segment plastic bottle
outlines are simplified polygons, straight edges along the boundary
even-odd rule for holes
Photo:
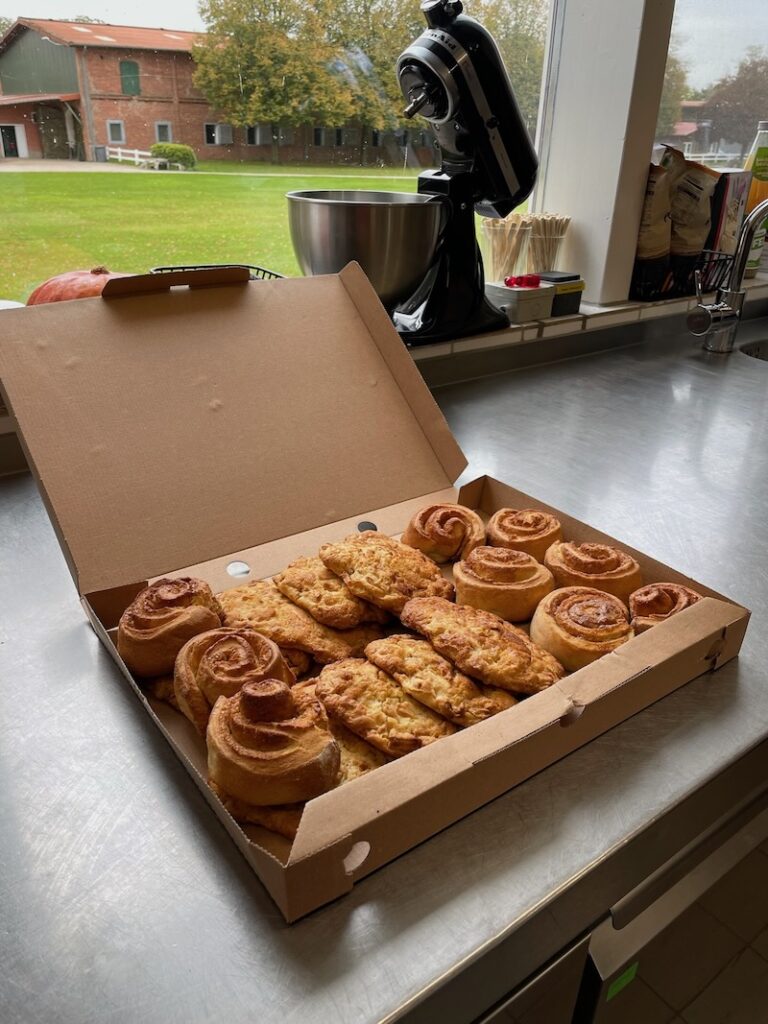
[[[758,122],[757,134],[745,161],[745,170],[752,170],[752,180],[745,210],[745,215],[761,202],[768,197],[768,120]],[[768,217],[756,231],[746,266],[745,277],[754,277],[759,267],[768,224]]]

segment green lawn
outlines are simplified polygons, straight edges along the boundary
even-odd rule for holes
[[[24,301],[37,283],[64,271],[103,264],[116,271],[141,272],[158,265],[227,262],[249,262],[286,274],[299,273],[288,233],[286,191],[331,188],[415,191],[417,171],[405,175],[385,170],[335,168],[297,169],[259,165],[257,174],[247,174],[255,165],[244,165],[239,173],[118,174],[87,172],[46,173],[4,172],[0,175],[1,244],[0,249],[0,298]]]

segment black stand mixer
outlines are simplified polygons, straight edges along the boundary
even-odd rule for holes
[[[531,193],[539,165],[494,39],[479,23],[463,15],[461,0],[422,0],[421,7],[429,28],[401,54],[397,66],[398,81],[407,103],[405,117],[420,114],[429,122],[441,151],[442,167],[419,175],[418,193],[440,196],[446,201],[446,219],[431,267],[417,290],[393,311],[393,321],[404,341],[410,345],[425,344],[501,328],[509,324],[506,316],[485,298],[483,265],[475,235],[474,212],[491,217],[505,217]]]

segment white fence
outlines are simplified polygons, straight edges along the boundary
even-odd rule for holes
[[[161,169],[172,169],[185,170],[184,165],[161,158],[153,156],[151,152],[134,149],[127,149],[120,147],[106,147],[107,160],[115,160],[120,163],[127,162],[143,167],[151,167],[156,170]]]
[[[152,154],[148,151],[144,151],[136,149],[126,149],[118,147],[106,147],[107,160],[116,160],[119,162],[129,162],[137,166],[148,163],[153,160]]]
[[[711,167],[719,167],[738,168],[742,166],[743,161],[738,152],[726,152],[718,150],[706,152],[694,152],[692,148],[688,149],[684,148],[684,152],[687,159],[694,162],[699,162]]]

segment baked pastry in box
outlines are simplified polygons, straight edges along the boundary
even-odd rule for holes
[[[714,669],[737,653],[746,628],[747,611],[631,547],[632,521],[617,539],[604,535],[533,496],[486,476],[454,488],[467,463],[420,375],[361,269],[352,264],[339,275],[253,282],[238,268],[122,278],[108,282],[102,297],[5,311],[0,339],[0,379],[6,404],[14,415],[86,612],[125,677],[287,919],[292,921],[349,890],[362,877],[704,671]],[[483,721],[449,735],[307,801],[293,842],[256,826],[239,826],[208,786],[205,747],[193,724],[164,702],[146,697],[116,650],[116,630],[120,617],[146,584],[162,578],[199,577],[216,593],[276,575],[293,561],[370,528],[396,539],[421,508],[446,503],[462,504],[489,519],[500,509],[539,509],[556,517],[569,541],[617,547],[638,561],[645,583],[675,582],[698,591],[703,599],[587,666]],[[397,591],[400,608],[415,595]]]

